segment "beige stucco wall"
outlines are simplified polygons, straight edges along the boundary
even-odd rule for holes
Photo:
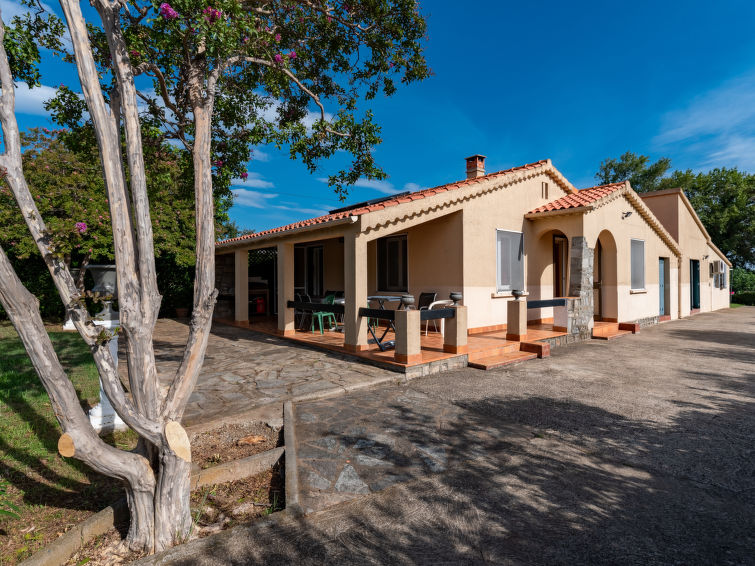
[[[567,194],[545,174],[541,174],[493,192],[482,198],[474,199],[467,203],[463,215],[464,237],[463,247],[464,303],[468,308],[468,328],[476,328],[505,324],[507,319],[507,302],[511,299],[510,295],[497,294],[496,230],[500,229],[523,232],[525,255],[525,289],[529,290],[528,275],[533,254],[532,245],[538,241],[541,234],[538,227],[524,217],[525,213]],[[539,295],[552,293],[552,280],[548,283],[547,274],[543,274],[537,284]],[[550,183],[548,199],[542,196],[542,182]],[[552,311],[542,313],[527,314],[535,318],[552,317]],[[552,249],[547,256],[552,259]]]
[[[670,287],[668,313],[675,319],[678,315],[676,296],[677,288],[677,260],[675,254],[626,197],[622,196],[584,215],[584,234],[590,247],[594,249],[601,233],[610,232],[616,247],[615,281],[616,285],[615,289],[609,287],[603,289],[611,308],[605,308],[607,312],[615,308],[619,322],[627,322],[659,315],[660,306],[659,289],[659,258],[664,257],[670,261],[670,277],[667,283]],[[645,288],[641,290],[631,290],[631,239],[637,239],[645,241]],[[612,252],[604,245],[604,257]],[[632,214],[623,219],[624,213],[632,211]],[[606,279],[611,280],[611,274],[606,274]]]
[[[437,300],[448,299],[451,291],[461,291],[463,287],[462,248],[463,237],[462,226],[462,212],[458,211],[393,234],[407,234],[407,247],[408,293],[414,295],[417,300],[421,292],[437,292]],[[377,285],[377,240],[371,240],[367,247],[367,268],[368,294],[387,294],[385,290],[379,289]]]
[[[708,237],[700,228],[697,220],[684,201],[683,196],[677,191],[654,195],[643,195],[643,200],[677,241],[682,251],[680,274],[681,278],[679,302],[681,306],[681,317],[690,316],[691,306],[691,289],[690,260],[698,260],[700,264],[700,311],[704,312],[729,307],[729,284],[727,275],[727,287],[723,289],[713,288],[714,278],[710,276],[710,262],[723,259],[708,242]]]

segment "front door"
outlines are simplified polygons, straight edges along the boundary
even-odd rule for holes
[[[691,290],[690,288],[691,309],[700,309],[700,264],[699,260],[690,260],[690,280]]]
[[[567,276],[568,254],[568,241],[566,237],[561,235],[554,235],[553,240],[553,254],[554,270],[553,297],[564,297],[567,293]]]
[[[662,317],[667,314],[666,310],[665,291],[665,284],[666,286],[665,278],[666,258],[659,258],[659,313]]]
[[[597,321],[602,319],[602,292],[601,292],[603,277],[603,266],[602,247],[599,240],[596,245],[594,260],[593,287],[594,297],[594,317]]]

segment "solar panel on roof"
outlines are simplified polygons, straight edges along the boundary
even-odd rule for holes
[[[397,198],[403,197],[407,195],[411,194],[411,191],[406,191],[396,194],[392,195],[361,202],[355,204],[340,208],[329,211],[329,214],[333,214],[343,212],[376,204]]]

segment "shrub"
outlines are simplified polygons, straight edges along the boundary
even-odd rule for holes
[[[755,292],[755,272],[741,267],[736,267],[731,270],[731,289],[736,293],[751,291],[751,292]]]
[[[742,292],[736,293],[732,296],[731,302],[734,303],[752,306],[755,306],[755,291],[746,291]]]

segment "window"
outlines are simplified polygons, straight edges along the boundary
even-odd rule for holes
[[[377,242],[377,283],[379,291],[398,292],[407,292],[408,288],[407,281],[407,239],[406,235],[381,238]]]
[[[631,290],[645,290],[645,268],[644,264],[645,258],[645,243],[643,240],[631,239]]]
[[[524,266],[523,243],[523,234],[520,232],[501,230],[497,230],[497,290],[500,292],[510,292],[514,290],[524,290]]]
[[[541,194],[542,198],[547,199],[548,199],[549,191],[549,186],[547,182],[542,182]]]

